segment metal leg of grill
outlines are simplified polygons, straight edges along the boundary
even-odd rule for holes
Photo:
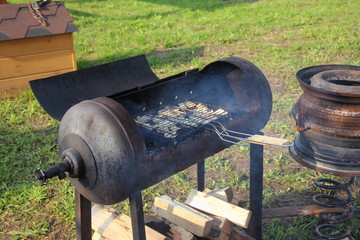
[[[92,238],[91,225],[91,202],[80,194],[78,191],[75,191],[75,201],[76,223],[76,239],[79,240],[91,240]]]
[[[255,144],[250,144],[250,210],[252,211],[252,215],[249,226],[249,235],[258,240],[262,239],[262,203],[263,181],[263,146]]]
[[[205,172],[205,167],[204,160],[201,160],[201,161],[197,163],[197,187],[198,191],[203,191],[205,187],[205,182],[204,178]]]
[[[146,240],[145,230],[145,226],[143,208],[142,199],[142,195],[140,190],[136,191],[136,192],[132,193],[130,197],[129,198],[130,205],[131,219],[132,224],[133,240]]]

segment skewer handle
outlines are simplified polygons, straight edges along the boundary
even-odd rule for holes
[[[288,146],[292,144],[289,140],[280,138],[265,136],[259,135],[255,134],[257,135],[249,136],[251,137],[247,138],[248,142],[255,143],[263,145],[273,145],[284,146]],[[264,144],[261,144],[262,143]]]

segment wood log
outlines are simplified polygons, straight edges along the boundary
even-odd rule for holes
[[[206,238],[210,240],[228,240],[232,231],[232,229],[233,223],[231,222],[227,219],[222,217],[212,216],[214,219],[215,220],[212,229],[209,234]]]
[[[195,236],[193,234],[181,227],[172,223],[170,225],[171,228],[170,229],[171,236],[173,240],[196,240]]]
[[[147,215],[144,216],[145,224],[145,225],[164,235],[168,235],[168,234],[170,231],[170,222],[165,219],[162,218],[154,215],[153,216]]]
[[[105,240],[107,239],[103,237],[100,233],[95,231],[92,236],[92,240]]]
[[[231,232],[229,240],[255,240],[255,239],[247,234],[244,229],[243,229],[239,227],[234,225],[232,230],[232,234]]]
[[[239,206],[240,206],[239,203],[240,201],[234,198],[234,196],[233,191],[231,187],[223,187],[225,188],[220,188],[212,190],[211,190],[207,188],[203,191],[205,193],[218,198],[224,201],[226,201],[234,205]]]
[[[228,220],[225,218],[219,217],[212,215],[210,216],[214,218],[214,224],[207,238],[211,240],[228,240],[232,230],[233,223],[232,223]],[[205,189],[204,192],[209,195],[230,203],[233,201],[233,191],[231,187],[223,187],[225,188],[220,188],[212,190],[208,189]]]
[[[208,235],[214,222],[214,219],[196,210],[189,207],[184,204],[174,201],[168,196],[162,196],[160,197],[156,197],[154,201],[153,210],[156,214],[172,222],[177,225],[198,236],[203,237]]]
[[[212,190],[207,189],[206,188],[204,192],[209,195],[230,203],[232,202],[234,194],[233,195],[233,191],[231,187],[223,187],[225,188],[220,188]]]
[[[189,194],[185,203],[191,206],[202,211],[218,216],[226,218],[230,221],[239,226],[246,228],[248,227],[251,215],[251,211],[244,209],[214,197],[202,192],[192,189]]]
[[[125,240],[133,240],[132,231],[131,218],[124,214],[119,213],[113,208],[107,206],[103,206],[96,203],[92,208],[92,229],[99,233],[108,240],[116,240],[120,239]],[[146,239],[149,240],[168,240],[171,239],[167,237],[146,226],[145,225]]]

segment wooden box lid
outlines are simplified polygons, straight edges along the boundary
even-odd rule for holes
[[[78,31],[77,27],[74,25],[73,20],[69,13],[65,7],[63,2],[55,1],[39,8],[39,12],[41,13],[40,17],[44,17],[46,26],[42,25],[38,18],[39,14],[33,11],[33,14],[31,11],[28,4],[4,4],[0,5],[0,41],[26,38],[68,33]]]

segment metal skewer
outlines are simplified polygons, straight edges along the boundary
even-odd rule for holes
[[[211,125],[221,140],[234,144],[242,146],[247,145],[251,143],[267,146],[283,147],[285,148],[290,147],[294,144],[293,143],[285,139],[283,139],[272,137],[244,133],[230,130],[225,128],[220,122],[216,121],[213,122],[208,125]],[[238,143],[240,142],[247,142],[245,143]],[[218,126],[214,125],[217,124]]]

